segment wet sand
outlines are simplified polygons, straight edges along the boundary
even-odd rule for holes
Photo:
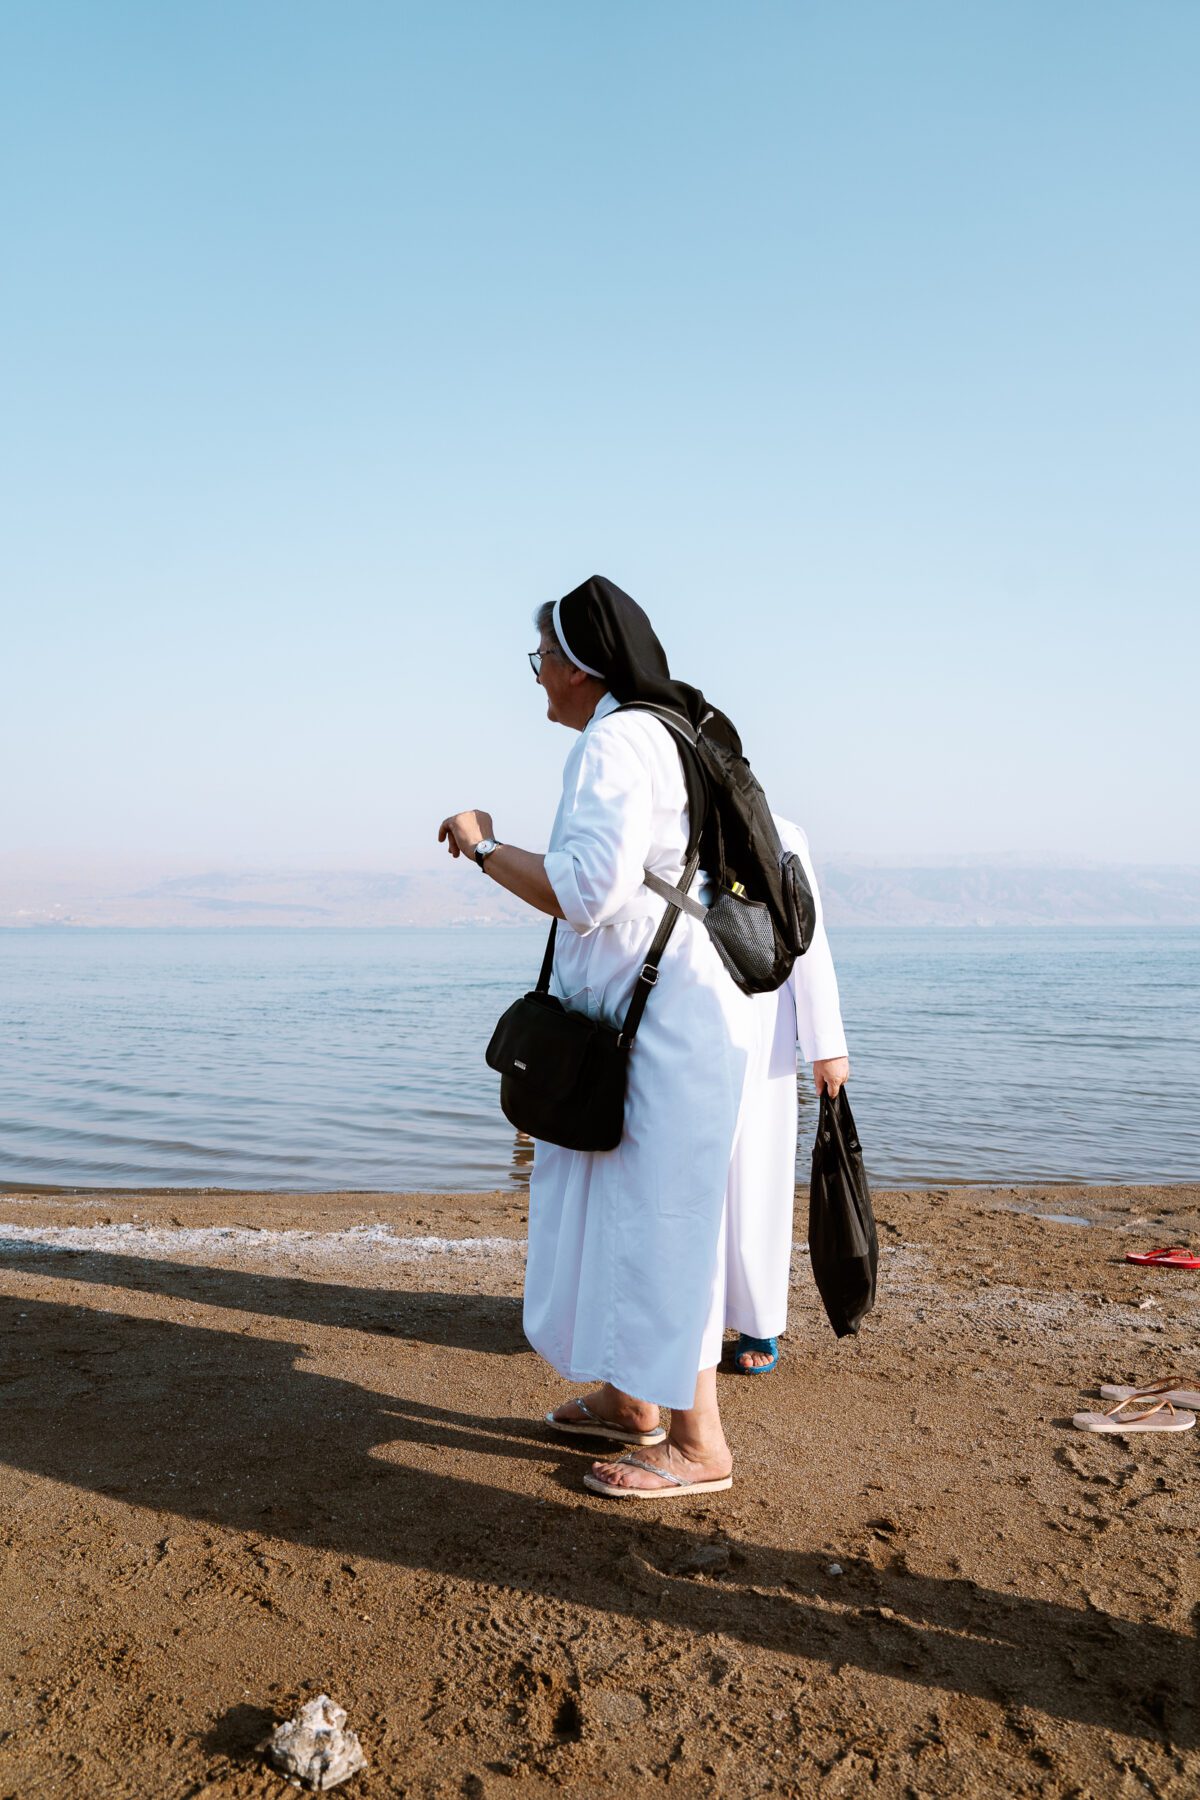
[[[737,1477],[731,1494],[623,1505],[586,1494],[579,1479],[594,1452],[556,1440],[535,1421],[566,1390],[523,1344],[519,1304],[524,1206],[519,1195],[0,1195],[0,1368],[3,1384],[0,1797],[74,1795],[230,1799],[286,1792],[253,1749],[273,1720],[322,1688],[348,1709],[371,1766],[339,1792],[369,1796],[680,1794],[1193,1796],[1200,1791],[1200,1658],[1197,1653],[1200,1429],[1173,1437],[1094,1438],[1069,1427],[1103,1381],[1199,1374],[1200,1274],[1132,1268],[1125,1249],[1200,1238],[1200,1186],[1139,1189],[999,1188],[877,1193],[882,1251],[879,1306],[857,1340],[835,1341],[797,1249],[791,1330],[777,1374],[721,1382]]]

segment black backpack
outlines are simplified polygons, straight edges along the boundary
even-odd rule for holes
[[[697,731],[682,713],[648,702],[630,701],[618,710],[645,710],[657,717],[675,733],[689,791],[690,835],[688,855],[699,848],[700,866],[717,881],[717,898],[707,907],[648,872],[645,885],[703,921],[723,963],[736,984],[747,994],[775,991],[788,979],[795,961],[809,948],[816,926],[816,906],[799,855],[784,850],[763,789],[752,772],[734,727],[724,715],[710,709]]]

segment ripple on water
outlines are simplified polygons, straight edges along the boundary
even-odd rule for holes
[[[499,1115],[496,1079],[482,1061],[493,1021],[535,972],[543,934],[532,931],[0,932],[0,1184],[77,1187],[120,1185],[454,1190],[527,1183],[533,1154]],[[872,1180],[887,1185],[1176,1182],[1200,1178],[1200,931],[842,930],[832,934],[853,1068],[851,1093]],[[815,1105],[808,1071],[801,1077],[800,1178],[806,1180]],[[1059,1223],[1087,1224],[1082,1215],[1044,1214]],[[1153,1045],[1154,1082],[1140,1073]]]

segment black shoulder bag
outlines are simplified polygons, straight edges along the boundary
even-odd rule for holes
[[[549,992],[557,922],[552,921],[537,987],[510,1006],[499,1020],[486,1050],[487,1065],[501,1074],[500,1107],[511,1124],[533,1138],[579,1151],[607,1151],[617,1147],[622,1137],[628,1058],[651,989],[657,983],[659,962],[679,915],[680,906],[669,903],[639,972],[621,1030],[567,1008]],[[680,880],[680,892],[685,895],[699,866],[698,852],[689,861]]]

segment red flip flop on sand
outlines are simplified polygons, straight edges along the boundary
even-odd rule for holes
[[[1165,1397],[1146,1407],[1139,1399],[1119,1401],[1117,1405],[1103,1413],[1092,1411],[1076,1413],[1073,1418],[1074,1427],[1082,1430],[1106,1434],[1127,1434],[1149,1432],[1177,1432],[1189,1429],[1196,1424],[1196,1413],[1178,1409]]]
[[[1124,1260],[1128,1263],[1143,1266],[1170,1267],[1200,1270],[1200,1256],[1195,1256],[1187,1246],[1165,1246],[1146,1253],[1126,1253]]]

